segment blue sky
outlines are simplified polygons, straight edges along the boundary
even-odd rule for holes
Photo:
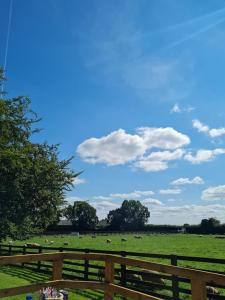
[[[136,198],[149,207],[151,214],[150,222],[156,224],[171,224],[198,223],[202,218],[215,216],[225,222],[225,84],[225,2],[221,0],[200,1],[182,0],[97,1],[27,0],[13,0],[13,5],[6,73],[9,80],[5,86],[10,96],[19,95],[28,95],[32,100],[32,107],[43,119],[40,125],[44,129],[41,135],[34,138],[39,141],[46,140],[50,143],[60,143],[60,158],[75,156],[71,166],[75,171],[85,170],[73,189],[67,196],[70,202],[79,199],[87,200],[96,207],[100,218],[104,218],[109,210],[118,207],[124,198]],[[8,17],[10,0],[0,0],[0,65],[4,64]]]

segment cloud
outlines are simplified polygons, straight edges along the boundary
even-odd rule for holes
[[[162,189],[158,192],[161,194],[168,195],[174,195],[179,194],[183,191],[180,189]]]
[[[162,206],[163,204],[160,200],[152,198],[147,198],[141,201],[141,203],[145,205],[151,205]]]
[[[198,150],[194,156],[191,152],[187,153],[184,157],[184,159],[192,163],[193,164],[200,164],[204,162],[208,162],[214,160],[216,156],[220,155],[225,154],[225,149],[221,148],[219,148],[212,150],[208,150],[202,149]]]
[[[170,113],[177,113],[188,112],[188,113],[194,110],[195,109],[194,107],[190,107],[190,106],[186,108],[181,108],[179,104],[177,103],[175,104],[173,104],[175,105],[171,108]]]
[[[134,166],[147,172],[155,172],[167,169],[169,166],[168,161],[181,159],[183,156],[185,152],[183,149],[178,149],[174,151],[163,151],[153,152],[149,155],[148,156],[144,156],[136,162],[135,162]]]
[[[133,191],[135,192],[127,193],[118,193],[110,194],[111,199],[112,198],[127,199],[136,198],[140,198],[144,196],[150,196],[154,195],[154,192],[152,191]]]
[[[214,201],[219,200],[225,200],[225,185],[220,185],[218,186],[210,187],[202,191],[202,196],[200,197],[204,200]]]
[[[97,216],[99,217],[99,219],[107,218],[106,217],[109,212],[110,211],[119,208],[121,204],[110,201],[102,200],[104,201],[93,201],[89,203],[96,209]]]
[[[140,156],[144,160],[149,160],[149,157],[144,157],[144,154],[149,150],[153,148],[170,149],[176,149],[190,143],[190,138],[186,135],[181,133],[170,127],[162,128],[141,127],[137,129],[137,134],[128,134],[122,128],[107,135],[99,138],[91,138],[86,140],[77,147],[77,152],[84,161],[93,164],[100,163],[104,163],[109,166],[123,164],[137,160]],[[176,155],[178,154],[167,152],[160,154],[166,156]],[[167,168],[164,163],[161,163],[161,169]],[[180,153],[184,150],[177,150]],[[167,161],[172,159],[163,159]],[[151,155],[157,155],[155,153]],[[150,154],[151,161],[152,159]]]
[[[94,196],[93,199],[98,200],[104,200],[109,201],[107,200],[111,200],[113,199],[109,196],[103,196],[99,195],[101,196]]]
[[[210,136],[211,138],[215,138],[220,136],[225,135],[225,129],[224,127],[218,128],[214,128],[210,129],[208,125],[203,124],[203,123],[196,119],[191,121],[193,122],[192,123],[193,127],[197,129],[199,131],[197,132],[202,132]]]
[[[74,177],[74,182],[72,182],[76,185],[84,184],[87,183],[86,179],[81,178],[77,177],[75,179]]]
[[[155,147],[155,148],[168,149],[176,149],[189,144],[190,140],[188,136],[179,132],[174,129],[170,127],[162,128],[140,127],[142,128],[138,128],[137,132],[140,134],[144,141],[147,146],[148,149]]]
[[[80,201],[86,201],[88,200],[80,197],[74,196],[70,196],[72,197],[67,197],[66,200],[66,202],[70,203],[68,204],[73,204],[73,202]]]
[[[217,217],[221,222],[225,222],[225,216],[224,212],[225,208],[225,205],[214,204],[212,205],[192,205],[172,206],[168,205],[158,206],[153,206],[150,210],[151,214],[150,221],[153,224],[176,224],[183,225],[184,223],[195,224],[199,224],[203,218]]]
[[[197,185],[204,184],[204,180],[201,177],[197,176],[192,179],[186,178],[180,178],[171,182],[170,184],[175,185],[190,185],[192,184]]]
[[[131,161],[137,158],[138,156],[143,155],[146,150],[146,146],[143,140],[140,136],[136,135],[127,134],[124,129],[120,129],[113,132],[106,136],[99,138],[92,138],[88,139],[79,145],[77,149],[78,153],[84,161],[92,164],[99,163],[105,163],[108,165],[114,165],[123,164]]]

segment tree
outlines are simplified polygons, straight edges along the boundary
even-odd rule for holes
[[[42,231],[50,224],[59,219],[59,210],[64,201],[65,192],[70,190],[73,185],[74,177],[78,175],[68,169],[72,157],[66,160],[59,160],[58,155],[58,145],[49,145],[46,143],[36,143],[32,142],[33,134],[41,131],[34,127],[40,120],[34,112],[30,108],[31,103],[29,98],[21,96],[10,99],[3,98],[0,93],[0,240],[10,236],[13,238],[23,238],[29,234]],[[0,85],[2,84],[3,76],[2,68],[0,71]]]
[[[220,225],[220,221],[215,218],[210,218],[206,219],[202,219],[201,224],[200,226],[203,233],[214,233],[215,229]]]
[[[140,201],[132,200],[124,200],[120,208],[110,211],[107,217],[108,224],[110,225],[111,229],[119,230],[137,230],[142,229],[147,222],[150,216],[150,212],[146,206],[142,205]]]
[[[84,201],[75,201],[73,205],[69,205],[65,210],[65,217],[72,222],[74,229],[81,230],[93,230],[95,229],[97,224],[98,224],[98,218],[96,214],[96,209],[93,207],[88,203]]]

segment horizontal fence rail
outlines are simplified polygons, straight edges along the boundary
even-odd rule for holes
[[[225,287],[225,275],[216,273],[175,266],[152,262],[131,258],[127,258],[110,254],[91,253],[80,253],[66,252],[58,253],[45,253],[10,256],[0,256],[0,265],[6,265],[37,262],[52,262],[52,280],[44,283],[33,284],[26,286],[0,289],[0,297],[6,297],[39,290],[43,287],[52,286],[62,288],[71,288],[94,289],[103,290],[105,300],[110,300],[114,299],[114,295],[117,294],[134,299],[141,300],[158,300],[161,298],[153,296],[155,294],[148,294],[119,285],[115,280],[116,266],[121,265],[138,268],[150,272],[158,272],[168,274],[174,276],[180,276],[191,281],[191,294],[193,300],[205,300],[207,297],[206,287],[210,284],[215,284]],[[89,281],[82,280],[78,281],[63,279],[63,265],[66,260],[74,260],[78,261],[82,260],[89,261],[94,261],[102,262],[104,269],[102,282],[93,280]]]
[[[114,278],[120,286],[131,288],[144,293],[150,293],[156,297],[162,298],[170,300],[171,299],[177,300],[182,299],[183,295],[191,295],[191,282],[190,278],[181,276],[181,274],[162,274],[162,272],[155,270],[160,273],[152,274],[152,282],[146,281],[144,280],[145,274],[133,266],[132,269],[127,268],[127,265],[121,260],[115,268]],[[190,264],[194,262],[201,263],[217,264],[223,266],[223,270],[225,271],[225,259],[199,257],[163,254],[148,253],[125,251],[99,250],[91,249],[82,249],[72,248],[37,246],[33,247],[29,246],[21,246],[0,244],[0,256],[9,256],[21,254],[26,255],[37,253],[41,254],[44,252],[58,251],[60,253],[69,252],[83,252],[85,254],[101,254],[116,255],[125,258],[133,257],[145,259],[160,259],[173,266],[178,266],[181,262]],[[102,281],[104,276],[103,272],[104,268],[103,263],[97,264],[90,263],[90,258],[86,256],[80,256],[79,261],[71,261],[71,259],[65,259],[62,270],[63,277],[67,279],[86,280],[84,281],[95,280]],[[53,268],[52,264],[42,260],[36,261],[23,261],[20,266],[33,270],[47,274],[51,273]],[[207,290],[207,294],[210,299],[224,300],[225,296],[213,294],[212,290]],[[212,270],[210,265],[206,270],[201,270],[225,275],[225,273]],[[212,283],[211,281],[210,286],[217,288],[224,288],[224,286],[217,283]],[[139,279],[143,276],[142,280]]]

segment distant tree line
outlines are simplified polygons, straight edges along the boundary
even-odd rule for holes
[[[203,234],[225,234],[225,224],[221,224],[220,221],[215,218],[203,219],[199,225],[192,225],[186,224],[178,226],[179,225],[156,225],[148,224],[150,213],[147,207],[137,200],[124,200],[120,207],[110,211],[105,219],[98,220],[96,209],[87,202],[85,201],[76,201],[73,205],[69,205],[64,209],[63,214],[66,220],[70,221],[71,225],[62,225],[60,226],[56,224],[49,227],[49,230],[74,231],[93,231],[128,232],[136,231],[162,233],[180,233]]]

